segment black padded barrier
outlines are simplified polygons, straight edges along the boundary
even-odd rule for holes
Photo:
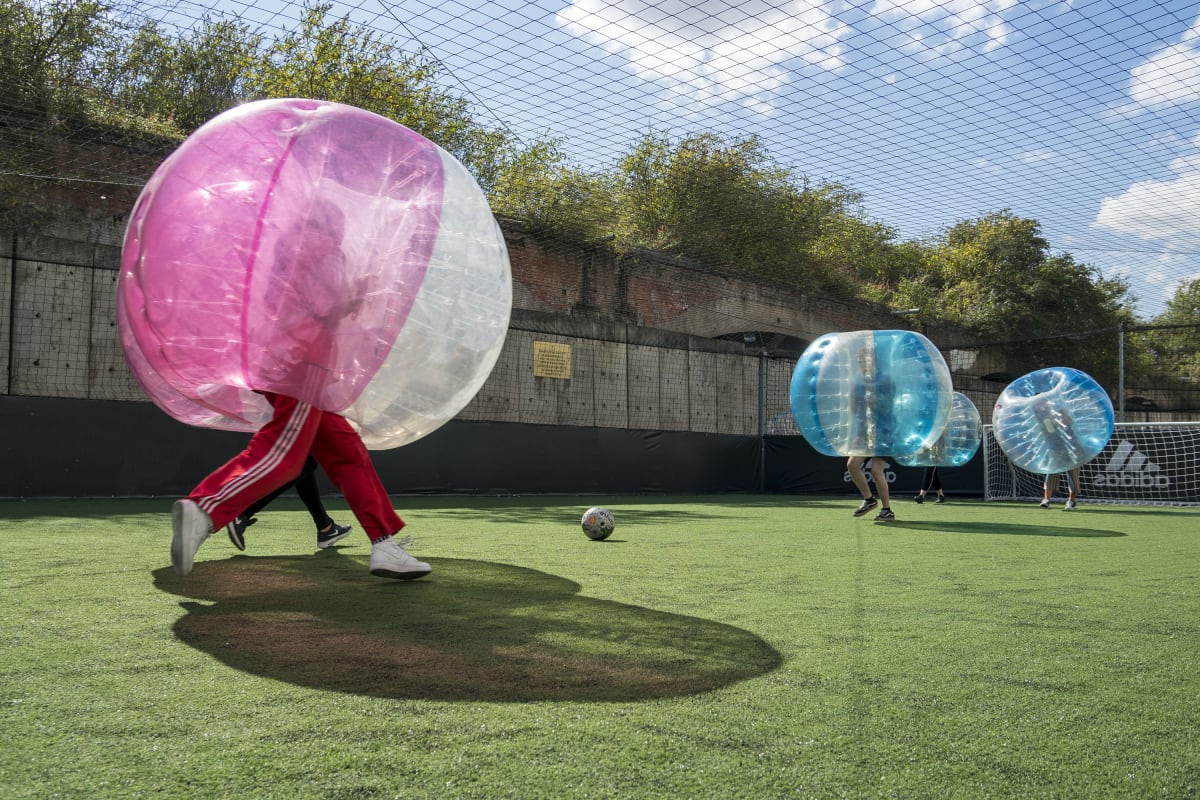
[[[762,441],[752,436],[488,422],[452,421],[425,438],[400,448],[372,452],[374,463],[388,491],[394,494],[674,494],[720,492],[822,493],[851,494],[855,491],[845,479],[845,460],[819,454],[800,436],[768,436]],[[151,403],[0,396],[0,498],[177,497],[185,494],[209,472],[241,450],[250,434],[198,429],[172,420]],[[982,458],[978,456],[966,466],[941,471],[947,494],[983,496]],[[892,493],[904,496],[917,492],[923,470],[893,466]]]

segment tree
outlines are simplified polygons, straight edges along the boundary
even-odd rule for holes
[[[1135,339],[1148,354],[1148,358],[1157,373],[1164,376],[1200,381],[1200,278],[1195,278],[1181,283],[1167,302],[1165,311],[1153,319],[1151,327],[1137,335]]]
[[[96,75],[96,51],[108,41],[110,33],[105,14],[108,8],[99,2],[64,0],[57,0],[36,4],[15,0],[0,0],[0,75],[4,76],[5,94],[2,112],[6,116],[47,121],[53,114],[71,116],[78,113],[80,94],[90,93],[92,78]]]
[[[729,143],[709,132],[673,142],[666,138],[646,135],[620,163],[618,179],[621,222],[619,234],[630,242],[690,257],[703,264],[762,274],[781,272],[782,263],[799,256],[798,248],[779,247],[777,243],[799,233],[785,223],[797,198],[787,171],[770,164],[760,143],[754,138]]]
[[[1155,318],[1154,322],[1160,324],[1200,324],[1200,277],[1183,282],[1177,287],[1173,295],[1166,303],[1166,310]]]
[[[821,216],[817,234],[807,248],[815,263],[822,265],[831,284],[854,287],[856,295],[880,303],[892,303],[896,286],[906,278],[919,273],[924,253],[918,245],[910,243],[897,244],[895,230],[851,211],[851,202],[848,197]]]
[[[711,268],[763,276],[772,280],[815,289],[838,285],[821,259],[826,253],[814,245],[823,233],[833,230],[829,220],[841,218],[848,202],[858,196],[834,183],[810,188],[805,181],[797,181],[791,171],[773,162],[755,137],[730,142],[715,134],[705,133],[676,140],[647,134],[619,164],[613,180],[619,211],[618,237],[623,241],[685,256]]]
[[[921,309],[917,319],[928,322],[942,319],[986,341],[1002,343],[1014,361],[1032,367],[1055,365],[1076,366],[1102,381],[1116,378],[1118,325],[1133,322],[1127,283],[1102,277],[1093,267],[1077,262],[1068,254],[1051,255],[1048,242],[1042,237],[1039,223],[1004,210],[976,219],[967,219],[947,229],[940,240],[928,244],[924,273],[904,280],[896,295],[904,304]],[[1067,340],[1058,336],[1067,332],[1078,334],[1110,329],[1113,334]]]
[[[364,27],[353,25],[348,18],[330,19],[331,3],[306,6],[299,28],[275,40],[261,52],[245,76],[248,92],[257,97],[303,97],[353,105],[395,120],[432,140],[457,157],[474,174],[486,191],[497,178],[500,163],[515,145],[506,131],[486,128],[475,121],[467,101],[437,86],[440,68],[436,62],[420,54],[408,54]]]
[[[117,102],[144,115],[152,115],[173,125],[182,137],[223,111],[249,98],[252,92],[245,77],[260,50],[262,37],[243,23],[206,17],[191,36],[175,39],[164,34],[155,21],[146,22],[134,33],[130,42],[112,61],[110,92]]]
[[[596,241],[612,235],[617,222],[614,193],[610,180],[604,175],[590,175],[569,166],[556,143],[542,140],[519,152],[513,151],[499,167],[490,195],[491,207],[496,214],[523,219],[534,231],[571,237],[583,241]]]

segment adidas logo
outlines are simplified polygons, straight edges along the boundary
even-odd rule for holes
[[[1115,487],[1131,487],[1164,489],[1170,486],[1170,480],[1166,475],[1161,473],[1159,465],[1148,460],[1146,455],[1136,450],[1133,444],[1127,440],[1122,440],[1115,450],[1101,473],[1094,482],[1096,486]]]

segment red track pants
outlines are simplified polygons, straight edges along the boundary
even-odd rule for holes
[[[342,416],[317,409],[288,396],[262,392],[274,410],[272,419],[256,432],[242,452],[200,482],[189,495],[210,517],[213,531],[220,530],[253,503],[298,476],[310,452],[344,496],[356,518],[373,543],[404,528],[404,522],[396,513],[360,437]]]

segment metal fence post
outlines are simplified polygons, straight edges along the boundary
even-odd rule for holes
[[[1125,388],[1124,390],[1125,374],[1124,334],[1125,328],[1124,324],[1122,321],[1118,327],[1118,358],[1119,362],[1118,377],[1118,422],[1125,423]]]
[[[766,426],[766,401],[768,362],[766,348],[762,347],[759,355],[758,418],[759,452],[759,492],[765,492],[766,474],[765,476],[766,464],[765,444]]]

